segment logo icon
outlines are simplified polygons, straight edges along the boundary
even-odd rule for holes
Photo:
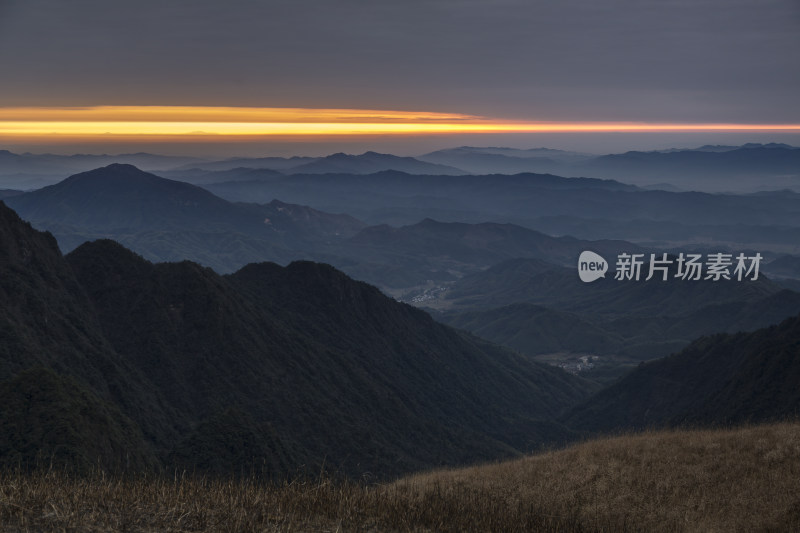
[[[578,261],[578,271],[581,281],[588,283],[604,277],[608,269],[608,264],[602,256],[590,251],[583,251],[580,255]]]

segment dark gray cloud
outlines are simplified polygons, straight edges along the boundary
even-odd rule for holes
[[[364,107],[449,111],[524,118],[725,121],[800,121],[796,97],[800,92],[800,14],[797,0],[503,0],[490,2],[470,0],[291,0],[267,1],[139,0],[135,2],[98,0],[0,0],[0,105],[189,104],[224,105]]]

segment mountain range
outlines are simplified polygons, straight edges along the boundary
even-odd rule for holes
[[[55,185],[5,199],[37,228],[53,232],[65,253],[93,239],[115,239],[151,261],[191,260],[229,274],[252,262],[271,261],[286,265],[299,258],[330,263],[353,277],[379,286],[384,292],[400,300],[443,311],[440,319],[537,358],[557,351],[569,354],[593,353],[607,357],[607,376],[615,376],[637,361],[664,356],[683,347],[698,335],[764,326],[799,312],[793,292],[779,294],[781,287],[767,280],[745,284],[686,283],[621,285],[606,278],[588,286],[578,280],[573,266],[582,250],[593,250],[608,258],[622,251],[645,254],[648,250],[627,241],[554,237],[513,224],[440,222],[429,218],[397,228],[384,224],[371,227],[347,215],[333,215],[309,207],[272,200],[267,205],[226,201],[197,186],[148,174],[129,165],[112,165],[70,177]],[[620,197],[630,194],[654,195],[613,182],[529,175],[512,177],[507,183],[537,183],[534,189],[579,200],[608,193]],[[764,265],[765,272],[792,277],[792,256]],[[491,178],[471,176],[440,179],[481,183]],[[714,195],[699,195],[698,207],[707,199],[720,202]],[[751,197],[765,206],[772,194]],[[390,174],[391,178],[419,179],[410,175]],[[730,197],[731,206],[744,199]],[[337,176],[337,182],[357,178]]]
[[[62,250],[69,252],[89,240],[113,238],[153,261],[193,260],[223,273],[233,272],[250,262],[273,261],[286,265],[299,257],[332,263],[352,276],[377,285],[396,298],[426,306],[451,310],[440,319],[535,356],[553,351],[582,352],[600,330],[603,341],[593,351],[622,358],[610,375],[617,375],[632,361],[663,356],[685,345],[696,335],[728,330],[738,324],[746,328],[762,326],[797,312],[790,296],[758,315],[743,318],[735,305],[754,305],[778,290],[778,286],[747,296],[718,290],[714,294],[692,288],[669,300],[680,304],[667,309],[658,285],[644,284],[628,295],[599,289],[614,287],[605,280],[588,287],[578,281],[572,268],[576,257],[586,248],[611,258],[620,251],[645,252],[633,243],[610,240],[589,241],[567,237],[553,237],[512,224],[443,223],[430,219],[402,227],[368,226],[347,215],[333,215],[306,207],[274,200],[265,205],[228,202],[199,187],[145,173],[129,165],[112,165],[70,177],[53,186],[5,199],[27,219],[56,235]],[[559,190],[603,190],[616,184],[591,180],[584,181],[544,176],[543,182]],[[725,304],[729,307],[713,315],[703,315],[700,308]],[[549,317],[550,332],[532,324],[542,323],[543,312]],[[535,304],[547,307],[547,311],[518,306],[514,304]],[[694,321],[691,312],[707,317]],[[636,326],[625,320],[637,315]],[[647,316],[648,327],[636,330],[644,321]]]
[[[552,421],[560,411],[586,397],[594,386],[555,368],[542,365],[433,321],[428,314],[386,297],[373,287],[353,280],[328,265],[297,261],[284,268],[272,263],[251,264],[226,277],[191,262],[153,264],[110,240],[85,243],[63,258],[50,234],[37,232],[6,207],[0,205],[0,259],[4,340],[0,357],[0,455],[6,465],[48,460],[77,468],[142,469],[179,468],[221,474],[243,471],[272,476],[327,466],[350,476],[372,471],[383,477],[419,468],[511,456],[546,443],[567,439],[571,433]]]
[[[39,228],[50,231],[56,236],[63,251],[68,252],[88,240],[111,237],[153,261],[195,260],[222,273],[232,272],[250,262],[271,261],[283,263],[302,258],[323,260],[338,266],[355,277],[388,288],[402,289],[423,284],[428,280],[448,281],[506,259],[518,257],[546,257],[561,263],[571,263],[584,247],[611,252],[621,247],[639,249],[633,245],[611,241],[588,242],[566,237],[554,238],[532,230],[509,224],[477,224],[441,223],[431,219],[399,228],[382,225],[370,227],[349,215],[336,215],[299,205],[273,200],[266,204],[231,202],[216,196],[205,189],[183,182],[162,178],[131,166],[116,164],[72,176],[56,184],[6,199],[7,203]],[[584,182],[566,183],[561,178],[541,177],[555,187],[579,186]],[[587,180],[586,187],[604,187],[607,183]]]
[[[273,198],[263,204],[228,201],[202,187],[149,174],[129,165],[114,165],[74,175],[54,185],[4,199],[43,233],[0,204],[0,461],[7,466],[51,463],[76,468],[165,472],[177,469],[212,474],[281,476],[328,467],[350,477],[372,472],[381,478],[421,469],[508,457],[596,432],[655,426],[772,420],[797,414],[796,375],[800,296],[763,275],[756,281],[616,281],[610,276],[585,285],[574,269],[577,254],[588,249],[610,258],[622,251],[648,253],[649,249],[627,241],[554,237],[510,222],[444,222],[425,217],[407,225],[368,225],[353,217]],[[614,181],[527,174],[512,176],[417,176],[392,171],[373,174],[283,174],[234,169],[230,175],[252,172],[247,184],[315,195],[337,190],[328,202],[348,201],[367,212],[382,201],[394,202],[396,217],[438,209],[478,217],[506,202],[511,213],[535,208],[537,216],[579,216],[580,210],[620,222],[644,215],[654,222],[711,220],[728,213],[744,228],[797,227],[794,192],[722,195],[647,191]],[[553,352],[590,356],[596,371],[571,374],[551,364]],[[774,273],[793,276],[794,257],[773,255]],[[436,318],[473,333],[442,325],[426,312],[386,296],[384,292],[429,307]],[[319,260],[383,286],[380,291]],[[134,252],[109,238],[134,244]]]
[[[302,250],[354,235],[365,225],[348,215],[334,215],[299,206],[290,205],[276,200],[266,204],[248,204],[228,202],[199,187],[187,183],[161,178],[128,165],[115,164],[75,175],[54,185],[5,199],[8,204],[41,229],[49,230],[56,235],[63,251],[70,251],[89,239],[112,238],[129,246],[149,259],[160,261],[196,260],[221,272],[231,272],[250,262],[271,260],[285,263],[302,256]]]
[[[503,173],[512,174],[525,172],[550,173],[567,176],[587,176],[620,180],[642,186],[666,186],[686,190],[718,192],[723,191],[752,192],[756,190],[790,188],[799,192],[800,180],[800,149],[784,144],[775,143],[765,144],[750,143],[740,146],[705,146],[695,149],[674,149],[643,152],[633,151],[617,154],[593,155],[546,149],[525,150],[502,148],[463,147],[437,151],[418,157],[424,161],[450,165],[477,174]]]
[[[328,265],[309,262],[251,264],[226,277],[191,262],[153,264],[109,239],[85,244],[63,257],[51,235],[36,231],[5,206],[0,206],[0,288],[2,295],[0,374],[0,456],[5,465],[31,465],[44,462],[79,469],[162,471],[177,468],[214,475],[255,474],[272,477],[305,470],[316,471],[324,464],[348,476],[369,472],[382,477],[438,465],[453,465],[504,457],[577,437],[578,433],[674,424],[772,420],[797,413],[800,402],[796,389],[800,318],[751,333],[719,334],[701,338],[676,355],[641,366],[603,390],[585,380],[435,322],[428,314],[384,296],[376,288],[353,280]],[[754,291],[777,295],[766,282]]]
[[[740,146],[704,146],[694,149],[678,149],[598,155],[543,148],[523,149],[496,147],[462,147],[445,149],[413,157],[367,152],[358,155],[339,153],[321,157],[295,156],[291,157],[207,158],[167,156],[142,153],[114,155],[93,155],[17,154],[0,149],[0,187],[28,190],[54,183],[71,174],[115,163],[131,164],[150,171],[158,171],[165,177],[206,184],[216,172],[240,169],[267,170],[283,174],[370,174],[383,171],[398,171],[411,174],[443,175],[539,173],[623,180],[640,186],[676,190],[725,191],[748,192],[789,188],[798,192],[798,164],[800,149],[788,145],[748,143]]]
[[[413,224],[425,218],[448,222],[480,223],[489,221],[515,224],[555,235],[568,235],[585,239],[613,238],[634,241],[642,245],[669,249],[688,244],[695,246],[713,242],[726,247],[744,246],[782,254],[797,254],[796,244],[800,238],[800,221],[796,208],[799,194],[790,190],[734,194],[648,190],[608,179],[570,178],[541,174],[442,176],[412,175],[394,171],[366,175],[344,174],[299,174],[268,179],[235,179],[203,185],[209,190],[230,201],[267,202],[276,197],[285,202],[309,206],[323,211],[347,213],[370,225],[387,224],[394,226]]]

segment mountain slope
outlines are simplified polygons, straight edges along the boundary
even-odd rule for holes
[[[94,306],[62,257],[53,236],[35,230],[0,202],[0,346],[0,382],[8,384],[2,390],[4,406],[30,404],[28,426],[14,422],[20,414],[12,410],[3,411],[0,421],[4,428],[4,445],[9,454],[22,463],[42,459],[43,443],[37,436],[48,439],[48,431],[57,429],[48,425],[60,418],[53,413],[73,412],[80,420],[96,417],[101,424],[104,419],[112,429],[108,438],[119,444],[124,440],[133,465],[155,464],[156,448],[146,439],[133,438],[141,431],[128,432],[125,421],[112,414],[120,410],[125,413],[138,412],[137,422],[146,421],[145,432],[159,432],[167,436],[173,436],[154,413],[159,410],[160,396],[133,367],[117,354],[103,334]],[[68,429],[63,435],[68,441],[60,444],[84,457],[74,466],[81,468],[95,465],[96,437],[90,428]],[[100,464],[110,468],[120,468],[119,446],[114,453],[103,454]],[[38,405],[38,401],[60,403],[51,407]],[[39,373],[47,368],[58,374]],[[91,446],[81,452],[81,445]],[[128,436],[113,439],[121,433]]]
[[[700,338],[681,352],[660,360],[644,364],[614,385],[600,392],[567,414],[563,420],[572,427],[593,431],[603,431],[686,424],[724,424],[765,421],[797,416],[800,411],[800,391],[797,387],[800,377],[800,316],[795,316],[776,325],[749,333],[721,334]]]
[[[253,264],[225,278],[192,262],[153,264],[110,240],[85,243],[62,259],[51,236],[34,230],[4,206],[0,206],[0,277],[9,284],[3,285],[0,395],[12,406],[25,400],[14,392],[44,386],[34,418],[45,440],[25,435],[16,410],[0,411],[6,456],[32,461],[64,445],[69,457],[91,457],[97,453],[86,417],[98,419],[99,428],[106,424],[112,450],[122,441],[130,441],[132,464],[195,469],[227,475],[232,469],[275,476],[325,465],[356,476],[366,471],[384,477],[419,468],[511,456],[542,444],[569,438],[570,432],[550,421],[567,406],[585,398],[592,386],[555,368],[533,364],[512,353],[435,322],[426,313],[388,298],[374,287],[354,281],[328,265],[299,261],[284,268],[271,263]],[[53,412],[74,418],[75,431],[55,431]],[[115,451],[100,464],[109,468],[121,466]],[[42,374],[23,374],[36,366]]]
[[[454,327],[464,329],[493,342],[511,347],[525,354],[534,355],[565,351],[579,353],[608,354],[620,350],[624,338],[581,316],[527,303],[516,303],[504,307],[494,308],[484,311],[468,311],[452,314],[445,314],[437,318]]]
[[[0,464],[4,467],[58,465],[72,472],[87,473],[98,466],[115,471],[152,471],[157,465],[157,457],[146,443],[140,428],[115,405],[100,398],[86,387],[68,376],[58,375],[51,370],[39,366],[24,371],[8,381],[0,381]]]
[[[203,423],[227,408],[236,408],[252,419],[254,427],[273,428],[279,438],[275,448],[284,448],[308,465],[322,459],[351,473],[360,469],[393,473],[421,466],[511,454],[551,438],[565,438],[560,429],[543,422],[585,395],[586,385],[556,369],[528,363],[504,351],[440,325],[423,312],[391,301],[372,286],[355,282],[327,265],[299,262],[285,268],[272,264],[250,265],[226,279],[190,263],[153,265],[136,258],[113,242],[98,242],[83,245],[68,256],[69,263],[88,288],[111,344],[165,394],[182,419]]]

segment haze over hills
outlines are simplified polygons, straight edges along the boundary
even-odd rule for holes
[[[682,280],[618,281],[611,275],[590,284],[581,283],[574,270],[539,260],[517,259],[498,264],[484,271],[466,276],[424,303],[428,307],[445,310],[435,315],[441,321],[470,331],[482,337],[516,349],[539,360],[562,363],[574,367],[582,355],[599,356],[583,375],[603,380],[616,377],[636,362],[662,357],[679,350],[695,338],[719,332],[734,332],[764,327],[800,313],[800,293],[784,289],[762,276],[756,281],[686,281]]]
[[[174,156],[143,153],[110,155],[77,154],[73,155],[41,154],[22,153],[16,154],[6,150],[0,150],[0,183],[4,187],[26,190],[30,190],[52,184],[63,179],[69,175],[113,164],[131,164],[146,170],[154,170],[201,163],[203,159],[194,157]]]
[[[370,174],[390,170],[414,174],[453,175],[461,175],[470,173],[450,166],[423,161],[412,157],[402,157],[370,151],[358,155],[341,153],[336,153],[323,157],[300,157],[296,156],[288,158],[273,157],[261,158],[238,158],[202,163],[195,165],[190,164],[170,170],[166,169],[161,175],[196,182],[197,176],[212,173],[230,172],[236,170],[271,170],[285,175],[298,174]],[[208,178],[201,178],[207,182]]]
[[[684,190],[752,192],[758,190],[788,188],[800,193],[800,149],[784,144],[762,144],[750,143],[740,146],[705,146],[695,149],[673,149],[644,152],[636,151],[598,156],[546,149],[520,150],[501,148],[464,147],[442,150],[420,156],[421,160],[454,166],[475,173],[505,173],[510,174],[524,172],[550,173],[567,176],[585,176],[616,179],[642,186],[666,183]]]
[[[369,224],[407,225],[429,218],[446,222],[508,222],[556,235],[569,235],[586,239],[618,238],[667,249],[688,244],[695,245],[715,242],[722,246],[748,246],[783,254],[800,252],[800,220],[796,209],[798,193],[786,190],[748,194],[719,194],[646,190],[615,181],[586,178],[568,178],[539,174],[452,176],[419,176],[396,172],[383,172],[370,175],[295,175],[266,180],[243,179],[205,185],[209,190],[228,200],[266,202],[273,198],[330,212],[346,212]]]
[[[299,261],[284,268],[271,263],[253,264],[226,278],[190,262],[153,265],[112,241],[89,242],[62,258],[52,238],[29,227],[7,208],[0,206],[4,231],[1,242],[4,297],[3,331],[16,342],[4,343],[2,395],[9,407],[0,410],[4,450],[3,458],[27,462],[60,446],[67,465],[88,467],[98,460],[104,468],[118,468],[127,452],[140,466],[173,465],[220,473],[252,468],[273,475],[325,463],[355,476],[368,470],[386,476],[414,469],[514,455],[544,442],[567,438],[569,433],[550,421],[561,409],[585,397],[592,386],[553,367],[532,363],[512,353],[439,324],[422,311],[391,300],[369,285],[354,281],[327,265]],[[76,406],[61,413],[66,423],[85,427],[84,415],[113,425],[113,444],[104,457],[93,457],[93,432],[54,434],[49,422],[62,404]],[[22,427],[13,418],[26,390],[35,395],[39,412]]]
[[[75,175],[57,184],[18,196],[6,198],[8,204],[39,227],[55,233],[64,252],[69,251],[88,240],[110,237],[130,246],[146,257],[160,261],[194,259],[223,272],[230,272],[250,262],[267,260],[287,262],[302,256],[302,251],[329,240],[340,240],[357,232],[364,224],[346,215],[333,215],[276,201],[265,205],[232,203],[222,199],[199,187],[182,182],[164,179],[131,166],[114,164],[103,168]]]
[[[0,151],[0,187],[29,190],[56,182],[71,174],[115,163],[132,164],[146,170],[163,172],[164,177],[186,180],[192,183],[208,183],[208,173],[238,169],[269,170],[286,174],[340,173],[367,174],[390,170],[414,174],[444,175],[537,173],[615,179],[646,187],[661,186],[686,190],[748,192],[789,188],[798,191],[800,149],[788,145],[748,143],[740,146],[703,146],[695,149],[679,148],[646,152],[634,151],[616,154],[596,155],[544,148],[521,149],[497,147],[463,147],[445,149],[414,157],[401,157],[369,151],[359,155],[338,153],[322,157],[295,156],[289,157],[210,158],[182,157],[149,154],[93,155],[15,154],[6,150]]]
[[[728,150],[698,150],[659,152],[631,152],[601,156],[585,164],[583,168],[599,178],[614,175],[616,179],[633,180],[639,184],[643,184],[642,176],[650,182],[667,181],[680,187],[693,190],[750,192],[757,190],[787,188],[800,192],[800,149],[781,144],[751,145]]]
[[[405,172],[411,174],[456,175],[462,175],[466,173],[462,170],[449,166],[421,161],[411,157],[400,157],[389,154],[383,154],[370,151],[360,155],[350,155],[342,153],[336,153],[289,169],[291,174],[328,174],[332,173],[369,174],[390,170]]]
[[[588,154],[543,148],[523,149],[517,149],[498,147],[477,147],[464,146],[440,150],[419,156],[419,160],[462,168],[476,174],[492,174],[497,173],[512,174],[530,172],[556,173],[570,165],[591,159],[596,156]]]
[[[703,305],[763,297],[780,291],[781,287],[760,274],[757,280],[747,279],[693,280],[675,279],[676,267],[675,257],[668,256],[669,263],[666,281],[662,280],[662,272],[656,272],[653,278],[647,281],[650,261],[643,263],[640,280],[614,280],[614,265],[604,277],[590,283],[580,281],[575,269],[540,260],[520,258],[499,263],[490,268],[463,278],[453,285],[440,299],[443,308],[456,309],[479,306],[486,308],[520,302],[526,302],[552,306],[569,312],[589,312],[611,318],[632,313],[666,315],[671,313],[692,311]]]
[[[68,156],[49,154],[16,154],[6,150],[0,150],[0,186],[28,190],[55,183],[67,175],[113,164],[130,164],[149,171],[160,171],[166,177],[197,183],[208,181],[207,175],[224,178],[224,172],[238,169],[250,171],[261,171],[270,170],[281,175],[301,173],[312,174],[336,173],[367,174],[389,170],[393,170],[416,174],[462,175],[469,172],[445,165],[427,162],[410,157],[402,157],[370,151],[357,155],[338,153],[323,157],[295,157],[233,158],[219,160],[190,157],[168,156],[143,153],[112,155],[91,155],[81,154]]]
[[[588,247],[607,253],[615,253],[621,248],[639,251],[637,246],[625,242],[609,240],[587,241],[566,237],[554,237],[512,224],[483,223],[479,224],[447,223],[426,219],[416,224],[395,228],[387,225],[369,226],[339,245],[338,253],[343,257],[360,259],[361,263],[347,268],[357,277],[390,289],[407,289],[426,282],[445,282],[454,281],[467,274],[479,271],[505,260],[522,257],[537,258],[562,264],[572,265],[580,253]],[[396,269],[401,269],[408,274],[400,277]]]
[[[100,238],[114,238],[147,258],[160,261],[190,259],[212,267],[222,273],[234,271],[249,262],[269,260],[284,263],[300,258],[320,259],[338,266],[358,278],[381,286],[399,289],[417,286],[430,280],[451,281],[466,273],[490,266],[501,260],[519,257],[542,257],[569,265],[589,242],[564,237],[556,238],[514,225],[485,223],[477,225],[440,223],[430,219],[400,228],[385,226],[368,227],[348,215],[333,215],[307,207],[272,200],[267,204],[231,203],[199,187],[146,173],[128,165],[111,165],[103,168],[75,175],[57,184],[7,199],[8,204],[38,227],[54,233],[64,251],[69,251],[85,241]],[[612,252],[620,247],[637,248],[632,245],[611,241],[596,241],[591,243],[595,250]],[[558,187],[566,187],[561,178],[542,177]],[[605,182],[588,181],[586,186],[606,186]]]
[[[267,205],[231,203],[193,185],[148,174],[128,165],[114,165],[70,177],[61,183],[6,200],[40,228],[52,231],[65,252],[96,238],[114,238],[151,260],[193,260],[227,274],[249,263],[268,260],[286,264],[303,257],[332,264],[356,278],[375,284],[394,297],[423,306],[450,311],[439,318],[535,357],[561,351],[572,355],[588,351],[589,338],[599,343],[592,352],[609,357],[616,376],[631,362],[663,356],[681,348],[699,334],[762,327],[799,311],[791,293],[768,301],[780,288],[766,281],[735,286],[732,291],[713,284],[662,285],[651,283],[624,287],[606,279],[590,285],[579,282],[572,267],[579,253],[588,248],[610,258],[622,251],[643,253],[649,251],[629,242],[613,240],[590,241],[568,237],[554,237],[512,224],[482,223],[445,223],[430,219],[400,227],[381,225],[368,227],[348,215],[331,215],[311,208],[273,200]],[[535,183],[537,192],[563,193],[578,199],[591,193],[637,194],[644,192],[612,182],[528,175],[511,177],[510,184]],[[471,177],[441,178],[466,179],[480,185],[493,177]],[[752,196],[754,202],[766,202],[773,194]],[[698,206],[705,200],[720,201],[712,195],[700,195]],[[417,179],[408,175],[390,174],[391,178]],[[356,177],[324,177],[345,182]],[[515,305],[532,303],[545,309]]]

